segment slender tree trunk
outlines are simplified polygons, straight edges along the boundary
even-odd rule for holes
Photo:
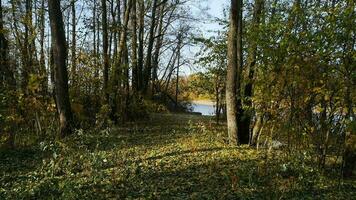
[[[59,116],[60,130],[60,137],[62,138],[71,133],[72,133],[73,124],[73,120],[70,103],[68,89],[68,76],[66,62],[67,54],[65,34],[64,27],[63,19],[59,0],[48,0],[49,14],[50,23],[52,39],[53,57],[54,65],[55,71],[54,69],[55,87],[57,108]]]
[[[216,123],[219,124],[220,116],[220,103],[219,92],[220,94],[219,87],[219,78],[217,75],[215,82],[216,82],[215,91],[215,96],[216,104],[215,109]]]
[[[45,38],[45,0],[41,0],[40,19],[40,74],[42,77],[42,90],[43,94],[47,94],[48,90],[48,79],[46,67],[45,58],[44,42]]]
[[[143,91],[146,95],[148,90],[149,84],[150,79],[151,81],[152,69],[152,53],[154,41],[154,31],[156,23],[156,12],[157,8],[158,0],[153,0],[153,3],[151,17],[151,24],[149,34],[148,44],[147,51],[145,67],[144,72],[144,80]]]
[[[5,77],[6,79],[5,72],[7,68],[8,68],[6,59],[7,55],[7,41],[4,34],[4,31],[0,31],[0,74],[0,82],[1,88],[5,88],[6,84]],[[2,0],[0,0],[0,30],[4,30],[3,23],[3,21]]]
[[[252,40],[251,42],[251,46],[249,50],[248,64],[247,69],[248,77],[247,82],[245,86],[245,93],[244,91],[245,99],[245,107],[249,107],[249,110],[245,111],[243,115],[243,121],[244,125],[243,126],[247,128],[248,133],[250,136],[251,116],[252,104],[253,82],[255,70],[256,63],[257,49],[257,44],[256,40]],[[264,5],[264,0],[256,0],[255,2],[252,26],[252,30],[251,32],[255,34],[256,37],[258,37],[259,30],[259,26],[261,19],[262,10]],[[250,140],[250,145],[255,145],[255,143],[257,138],[255,135],[254,140],[254,141]]]
[[[10,69],[10,65],[7,58],[8,54],[8,42],[6,38],[5,39],[4,31],[0,31],[0,85],[5,87],[9,87],[13,89],[17,88],[16,87],[15,85],[16,83],[13,74],[13,70]],[[2,1],[0,0],[0,30],[4,30],[3,12],[2,5]]]
[[[97,96],[100,86],[99,81],[98,82],[99,76],[98,62],[97,53],[97,34],[97,25],[96,5],[97,0],[93,0],[93,8],[92,12],[93,18],[93,56],[95,69],[94,70],[94,75],[95,81],[94,92]]]
[[[26,13],[24,25],[24,40],[22,52],[24,58],[23,60],[22,79],[22,83],[21,85],[24,92],[26,92],[29,79],[29,75],[31,74],[33,69],[32,54],[31,46],[32,42],[31,43],[30,39],[32,36],[32,30],[31,32],[32,26],[32,0],[26,0],[25,3],[25,9]]]
[[[110,6],[111,12],[112,24],[112,28],[113,30],[110,35],[109,56],[110,54],[109,58],[110,58],[112,62],[109,64],[112,65],[116,62],[114,62],[117,56],[117,52],[118,34],[118,27],[117,15],[120,15],[120,12],[118,12],[117,7],[114,6],[114,1],[112,1]],[[111,57],[111,55],[111,46],[113,46],[113,52]]]
[[[237,0],[231,0],[230,16],[230,20],[228,40],[228,61],[226,83],[226,96],[227,118],[227,122],[229,142],[231,144],[237,145],[239,143],[238,139],[237,114],[237,82],[238,81],[237,76],[237,70],[238,66],[237,57],[237,48],[238,14],[239,10]]]
[[[180,33],[182,32],[178,33],[178,45],[177,60],[176,77],[176,87],[175,96],[176,110],[178,107],[178,103],[179,87],[179,76],[180,60],[181,47],[182,39],[182,33]]]
[[[353,95],[352,91],[355,91],[355,79],[353,75],[355,72],[355,59],[353,58],[353,54],[355,51],[355,39],[346,39],[344,46],[345,57],[344,55],[343,63],[345,72],[345,85],[346,89],[345,94],[345,98],[344,100],[347,108],[346,119],[351,121],[349,123],[355,123],[355,114],[353,110],[354,106],[352,95]],[[343,158],[342,165],[342,173],[343,177],[351,177],[354,172],[356,160],[355,143],[356,138],[352,131],[348,131],[348,132],[344,134],[344,150],[342,158]],[[348,27],[346,31],[348,38],[352,38],[352,28],[354,25],[352,19],[352,15],[355,15],[355,12],[349,12],[349,17],[346,23],[348,23]],[[349,11],[355,11],[355,2],[351,0],[347,1],[347,6]]]
[[[109,76],[109,64],[108,45],[108,34],[107,15],[107,7],[106,0],[102,0],[102,23],[103,33],[102,37],[103,41],[103,66],[103,70],[104,68],[103,75],[104,80],[103,85],[104,83],[103,88],[104,93],[105,101],[107,104],[109,101],[108,80]]]
[[[252,134],[250,140],[250,145],[253,146],[257,147],[258,139],[261,132],[264,121],[263,123],[263,115],[261,113],[257,112],[256,111],[255,118],[255,122],[253,127]]]
[[[124,120],[124,122],[127,118],[127,109],[129,105],[130,97],[130,88],[129,65],[129,54],[127,44],[125,41],[123,56],[124,75],[125,83],[124,81],[125,91],[125,101],[124,99],[125,104],[123,110],[124,111],[122,115]]]
[[[249,121],[246,121],[246,117],[244,115],[245,112],[242,105],[242,93],[241,89],[242,85],[243,63],[243,47],[242,43],[243,15],[242,16],[243,11],[242,6],[243,8],[243,2],[242,0],[238,0],[237,5],[238,14],[237,25],[237,101],[238,123],[238,135],[239,139],[238,139],[240,144],[248,144],[249,142]]]
[[[121,86],[118,84],[120,77],[120,71],[122,71],[120,68],[120,66],[122,62],[122,60],[125,42],[126,42],[127,34],[127,30],[129,19],[130,12],[132,1],[133,0],[129,0],[128,5],[127,5],[125,10],[123,27],[121,31],[120,36],[117,55],[117,60],[113,70],[113,78],[112,80],[113,84],[112,86],[115,94],[117,92],[118,86]]]
[[[138,51],[138,64],[137,68],[138,72],[138,88],[141,92],[143,89],[143,77],[144,61],[143,63],[144,55],[144,17],[145,11],[144,0],[139,0],[139,33],[138,38],[139,42]]]
[[[131,40],[132,40],[131,50],[132,64],[132,87],[134,92],[137,92],[139,86],[138,85],[138,76],[139,78],[138,71],[137,50],[137,21],[136,4],[137,6],[136,0],[133,0],[132,7],[131,20],[132,36]]]
[[[16,90],[16,84],[11,68],[10,70],[10,65],[8,62],[8,43],[6,38],[4,34],[4,26],[3,15],[2,0],[0,0],[0,54],[0,93],[6,92],[7,91]],[[9,129],[7,133],[8,133],[8,138],[6,142],[9,148],[13,149],[15,146],[15,134],[14,130]],[[8,99],[11,100],[6,102],[6,108],[8,113],[12,114],[13,110],[16,110],[17,101],[15,101],[11,98]],[[2,130],[2,132],[5,132],[7,130]],[[1,107],[3,106],[2,104]]]
[[[72,21],[72,37],[71,54],[71,68],[72,80],[71,78],[73,88],[77,91],[76,80],[76,59],[76,14],[75,1],[77,0],[73,0],[71,1],[71,5],[72,17],[71,15]],[[77,93],[76,95],[78,95]]]
[[[156,34],[157,40],[155,47],[155,49],[153,61],[153,69],[152,91],[152,95],[154,95],[156,86],[156,83],[158,79],[158,75],[159,61],[160,50],[162,46],[164,34],[163,31],[163,23],[164,15],[165,3],[167,2],[162,2],[161,6],[160,4],[159,19],[159,23],[158,25]]]
[[[116,120],[118,119],[117,112],[117,104],[119,104],[118,99],[118,95],[121,84],[118,82],[122,80],[122,79],[121,75],[124,69],[122,66],[123,57],[125,52],[125,46],[127,38],[127,29],[129,21],[130,12],[132,5],[132,0],[129,0],[126,7],[124,17],[123,29],[121,30],[119,43],[118,47],[117,58],[116,64],[114,65],[112,83],[112,88],[113,102],[111,102],[112,112],[112,117],[115,122],[119,122]]]

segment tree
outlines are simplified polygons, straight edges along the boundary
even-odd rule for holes
[[[153,46],[155,38],[154,36],[154,32],[156,21],[156,12],[157,8],[158,0],[153,0],[153,3],[151,17],[151,23],[149,31],[148,45],[147,50],[146,60],[145,65],[144,72],[144,76],[143,92],[144,93],[146,94],[148,90],[149,84],[150,79],[151,81],[152,69],[152,56]]]
[[[75,89],[77,92],[77,87],[75,82],[77,77],[76,76],[77,67],[76,52],[76,11],[75,4],[76,0],[71,0],[71,11],[72,17],[71,15],[72,21],[72,35],[71,54],[71,69],[72,77],[71,82],[72,80],[72,85]]]
[[[46,65],[45,56],[46,58],[45,51],[45,0],[41,0],[41,4],[39,20],[40,20],[39,24],[40,32],[40,41],[39,39],[40,45],[40,62],[39,60],[40,68],[40,73],[42,80],[42,92],[45,94],[47,94],[48,90],[48,78],[46,69]]]
[[[138,68],[137,51],[137,15],[136,10],[137,4],[136,0],[133,0],[132,7],[132,18],[131,22],[132,38],[132,48],[131,52],[132,62],[132,87],[134,92],[137,92],[139,87],[139,83],[138,85],[139,79],[139,72]]]
[[[51,29],[52,41],[52,45],[54,70],[55,96],[58,114],[59,114],[60,134],[59,136],[62,138],[69,134],[73,132],[73,120],[70,101],[69,99],[68,84],[68,76],[66,62],[67,54],[65,34],[64,27],[63,19],[59,0],[49,0],[48,2],[50,25]]]
[[[246,119],[244,115],[244,109],[242,103],[242,85],[243,63],[243,43],[242,45],[243,14],[242,16],[243,11],[242,6],[243,8],[243,2],[242,0],[238,0],[237,5],[237,33],[236,37],[237,37],[236,41],[237,55],[237,81],[236,79],[237,101],[238,133],[238,140],[240,144],[248,144],[249,140],[249,121],[245,121]]]
[[[143,80],[144,58],[144,21],[145,9],[144,0],[138,0],[139,8],[139,16],[138,41],[139,42],[138,47],[138,59],[137,64],[138,78],[137,76],[138,82],[138,87],[140,91],[142,91],[143,85]]]
[[[121,76],[124,69],[122,64],[123,58],[125,54],[125,48],[127,40],[127,29],[129,21],[132,4],[133,0],[129,0],[126,5],[125,8],[124,17],[123,21],[124,20],[121,32],[120,31],[120,36],[117,53],[117,59],[112,71],[113,71],[111,86],[112,88],[111,93],[112,97],[113,95],[111,104],[112,110],[112,117],[115,122],[119,122],[116,120],[118,119],[118,115],[117,111],[118,111],[119,90],[121,86],[122,85],[118,82],[121,82],[122,77]]]
[[[248,110],[244,112],[244,121],[245,125],[248,129],[249,133],[250,132],[251,118],[252,103],[253,85],[253,81],[255,73],[257,50],[257,44],[256,40],[251,40],[251,44],[250,44],[248,61],[247,66],[247,72],[248,76],[245,87],[244,94],[245,100],[245,104],[248,109]],[[255,0],[255,2],[253,14],[253,18],[251,30],[252,34],[258,35],[259,31],[259,25],[261,21],[261,17],[264,4],[264,0]],[[250,144],[252,145],[256,145],[257,140],[259,131],[258,132],[258,127],[257,125],[255,131],[253,131],[250,140]],[[257,123],[255,124],[260,124],[261,119],[262,120],[260,116],[256,116],[256,119]],[[258,36],[257,36],[253,38],[258,38]]]
[[[108,45],[108,34],[107,15],[107,9],[106,0],[103,0],[101,1],[102,5],[102,22],[103,36],[102,34],[103,40],[103,78],[104,80],[103,85],[103,89],[105,98],[105,102],[108,103],[109,99],[108,83],[109,75],[109,64]]]
[[[13,79],[12,73],[9,67],[7,59],[8,49],[8,42],[5,36],[3,22],[3,16],[2,1],[0,1],[0,85],[4,88],[10,84],[9,80]]]
[[[229,142],[236,145],[238,144],[238,127],[237,108],[238,110],[237,103],[237,88],[239,84],[236,82],[238,81],[237,76],[237,70],[238,66],[237,57],[237,46],[238,18],[240,8],[237,1],[241,0],[231,0],[230,15],[230,20],[228,40],[228,61],[226,83],[226,96],[227,118],[227,122]]]

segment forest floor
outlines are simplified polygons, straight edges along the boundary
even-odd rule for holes
[[[356,180],[340,180],[332,173],[321,173],[317,171],[304,152],[299,158],[297,154],[289,158],[282,156],[282,150],[274,150],[268,154],[265,150],[258,151],[247,146],[233,147],[226,144],[226,131],[223,125],[216,125],[211,117],[196,116],[190,115],[156,114],[151,116],[150,120],[128,124],[122,127],[100,131],[84,132],[80,131],[61,142],[42,142],[35,147],[0,152],[0,199],[349,199],[356,198]]]

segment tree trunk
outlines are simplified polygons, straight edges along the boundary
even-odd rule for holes
[[[156,33],[157,41],[155,47],[155,49],[153,61],[153,70],[152,91],[152,95],[154,95],[155,91],[156,83],[158,79],[158,75],[159,61],[160,50],[162,46],[163,38],[164,35],[163,30],[163,22],[165,5],[166,1],[164,2],[162,2],[162,4],[160,8],[159,17],[159,22]]]
[[[72,37],[71,54],[71,71],[72,77],[71,79],[73,88],[77,91],[76,78],[76,57],[76,16],[75,1],[77,0],[73,0],[71,1],[72,19]],[[76,95],[78,95],[77,92]]]
[[[6,38],[5,39],[4,31],[0,31],[0,85],[5,88],[5,87],[9,87],[13,89],[17,88],[16,87],[15,85],[16,83],[13,74],[13,70],[10,69],[10,64],[9,66],[7,55],[8,57],[8,42]],[[0,30],[4,30],[3,13],[2,5],[2,1],[0,0]]]
[[[144,0],[139,0],[139,33],[138,38],[139,42],[138,51],[138,64],[137,68],[138,72],[138,88],[141,92],[143,89],[143,73],[144,65],[143,61],[144,57],[144,17],[145,11]]]
[[[145,67],[144,72],[144,76],[143,93],[147,94],[148,89],[149,85],[149,82],[151,78],[152,72],[152,53],[154,41],[154,32],[156,21],[156,12],[158,0],[153,0],[152,12],[151,17],[151,24],[149,34],[148,44],[147,51]]]
[[[103,42],[103,76],[104,80],[103,84],[103,88],[105,100],[105,103],[108,103],[109,101],[108,81],[109,71],[109,64],[108,45],[108,34],[107,15],[107,9],[106,0],[102,0],[102,20],[103,36],[102,34]]]
[[[178,103],[179,87],[179,73],[180,63],[181,49],[182,37],[182,33],[180,33],[182,32],[178,33],[178,45],[177,60],[176,77],[176,85],[175,96],[176,110],[178,107]]]
[[[136,4],[136,0],[133,0],[132,5],[131,21],[132,37],[131,53],[132,61],[132,87],[134,92],[137,92],[139,86],[138,85],[138,76],[139,78],[138,71],[137,50],[137,23]]]
[[[33,67],[32,52],[33,54],[32,43],[32,37],[33,31],[31,30],[32,28],[32,0],[26,0],[25,3],[25,20],[24,27],[24,41],[22,50],[23,58],[22,80],[22,82],[21,86],[24,92],[28,91],[27,90],[28,83],[30,74],[32,73]]]
[[[120,34],[120,38],[118,47],[116,64],[115,64],[113,69],[112,88],[111,95],[113,95],[113,102],[111,102],[112,114],[111,114],[114,121],[117,122],[118,117],[117,114],[118,94],[121,84],[119,84],[119,81],[121,81],[121,75],[123,71],[122,64],[123,57],[127,38],[127,29],[129,20],[130,12],[132,5],[132,0],[129,0],[126,7],[124,17],[123,27]]]
[[[43,94],[47,94],[48,90],[48,79],[46,67],[45,62],[44,39],[45,41],[45,0],[43,0],[41,1],[40,18],[40,74],[42,77],[42,90]]]
[[[236,95],[237,87],[237,64],[238,66],[237,59],[237,37],[238,15],[239,10],[237,0],[231,0],[230,16],[230,20],[228,40],[228,61],[226,81],[226,96],[227,118],[227,122],[229,142],[231,144],[237,145],[239,141],[238,142],[237,111],[237,98],[236,100],[237,94]]]
[[[353,75],[355,71],[355,60],[353,57],[353,52],[355,52],[354,45],[355,47],[355,39],[351,40],[347,38],[344,45],[344,49],[345,55],[343,61],[344,68],[345,72],[345,88],[346,86],[345,94],[345,98],[344,100],[347,108],[346,119],[350,121],[349,124],[355,123],[355,114],[353,110],[354,106],[352,95],[355,90],[355,80]],[[356,158],[356,138],[352,130],[344,134],[344,141],[343,164],[343,177],[351,177],[355,168]],[[352,19],[352,15],[356,12],[350,12],[349,17],[346,23],[348,23],[348,27],[346,31],[348,38],[352,38],[352,28],[354,25]],[[347,6],[350,11],[355,11],[355,2],[351,0],[347,2]]]
[[[65,34],[64,27],[63,19],[59,0],[48,0],[49,13],[52,41],[53,54],[54,68],[55,92],[57,108],[59,116],[60,130],[60,137],[62,138],[71,133],[72,133],[73,123],[72,118],[73,120],[71,109],[68,90],[68,76],[66,62],[67,54]]]
[[[242,34],[242,28],[243,19],[242,10],[243,4],[242,0],[238,0],[237,5],[237,12],[238,16],[237,21],[237,53],[237,101],[238,123],[238,135],[238,139],[240,144],[248,144],[249,142],[249,122],[244,115],[245,112],[242,105],[242,93],[241,89],[242,85],[243,63],[243,55]]]
[[[256,61],[257,49],[257,43],[255,39],[255,38],[251,41],[251,45],[249,51],[248,65],[247,68],[248,78],[245,87],[244,95],[246,100],[245,103],[245,107],[248,107],[249,110],[245,111],[243,114],[243,127],[246,127],[247,131],[250,136],[250,128],[251,122],[252,116],[251,118],[252,104],[253,82],[255,70]],[[252,30],[251,32],[255,34],[256,38],[258,36],[259,30],[259,26],[261,19],[262,10],[264,5],[264,0],[256,0],[255,2],[252,26]],[[250,140],[250,144],[255,145],[257,135],[255,135],[254,141]],[[244,133],[240,132],[242,134],[246,134],[248,133]],[[252,133],[253,137],[254,133]]]

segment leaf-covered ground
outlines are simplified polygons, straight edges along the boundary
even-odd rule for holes
[[[232,147],[226,144],[226,131],[223,125],[218,126],[210,118],[190,115],[182,115],[158,114],[143,122],[128,124],[123,127],[100,131],[84,132],[80,131],[61,142],[42,142],[34,148],[23,148],[11,151],[0,150],[0,199],[356,199],[356,180],[340,180],[332,173],[319,173],[313,166],[310,157],[307,153],[295,154],[291,159],[284,158],[281,150],[276,150],[269,154],[263,150],[257,151],[248,147]]]

